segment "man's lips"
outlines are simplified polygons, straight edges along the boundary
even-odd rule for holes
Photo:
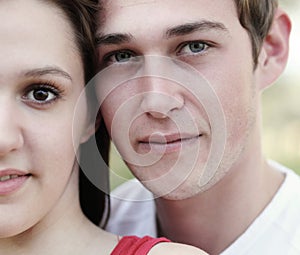
[[[150,152],[162,154],[176,153],[180,152],[183,147],[192,145],[193,144],[198,144],[199,140],[199,138],[203,135],[201,134],[196,134],[198,135],[190,134],[175,134],[167,135],[163,134],[159,135],[155,134],[151,136],[147,136],[142,139],[139,140],[137,150],[142,153],[146,153]]]
[[[179,143],[191,140],[197,139],[203,135],[201,134],[195,134],[197,135],[191,134],[172,134],[168,135],[160,134],[154,134],[154,135],[143,137],[145,138],[139,139],[139,143],[142,144],[151,144],[166,145],[170,144]]]

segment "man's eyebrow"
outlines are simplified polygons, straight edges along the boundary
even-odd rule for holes
[[[40,68],[36,68],[29,70],[24,73],[24,76],[28,77],[32,77],[48,75],[53,75],[62,77],[67,79],[71,81],[72,81],[72,79],[70,75],[65,71],[58,67],[54,66],[48,66],[46,67]]]
[[[119,44],[126,43],[131,41],[133,37],[131,34],[113,33],[111,34],[101,35],[101,34],[96,36],[96,43],[98,46],[102,44],[103,45],[115,44]]]
[[[192,33],[196,31],[218,30],[221,31],[228,33],[228,29],[226,28],[224,24],[217,22],[203,20],[199,22],[196,22],[188,23],[177,26],[171,28],[166,31],[166,36],[167,38],[185,35]],[[96,43],[98,46],[101,45],[119,44],[126,43],[130,42],[133,38],[134,37],[130,34],[126,33],[113,33],[109,34],[100,34],[96,35]]]
[[[227,33],[229,32],[228,30],[223,23],[210,21],[205,20],[201,20],[203,21],[183,24],[169,29],[166,32],[166,37],[168,38],[172,37],[181,36],[193,33],[193,32],[200,31],[217,30],[222,31]]]

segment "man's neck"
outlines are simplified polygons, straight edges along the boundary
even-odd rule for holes
[[[173,201],[160,198],[156,199],[157,213],[161,234],[169,238],[173,241],[185,243],[193,245],[203,249],[210,254],[218,254],[224,250],[240,236],[263,210],[271,200],[283,181],[283,175],[274,170],[261,158],[256,158],[255,163],[242,166],[238,164],[220,181],[207,191],[185,200]]]

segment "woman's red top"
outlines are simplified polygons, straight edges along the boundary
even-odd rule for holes
[[[152,247],[158,243],[163,242],[169,242],[171,241],[163,237],[159,238],[154,238],[147,236],[140,238],[136,236],[124,236],[119,242],[112,252],[111,255],[144,255],[148,254],[148,253]]]

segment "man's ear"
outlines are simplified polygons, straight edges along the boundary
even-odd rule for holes
[[[95,125],[94,123],[89,123],[83,133],[80,140],[80,144],[84,143],[88,141],[92,135],[94,135],[96,130]]]
[[[256,69],[256,76],[258,80],[259,89],[262,90],[274,83],[277,78],[281,75],[285,68],[287,63],[289,50],[289,40],[291,28],[291,22],[287,14],[281,9],[277,9],[275,13],[273,22],[270,30],[263,42],[261,51],[259,57],[258,61],[258,65]]]
[[[96,122],[90,121],[89,122],[81,138],[80,143],[84,143],[88,141],[92,135],[94,135],[97,130],[99,127],[101,123],[102,117],[100,113],[98,113],[96,118]]]

